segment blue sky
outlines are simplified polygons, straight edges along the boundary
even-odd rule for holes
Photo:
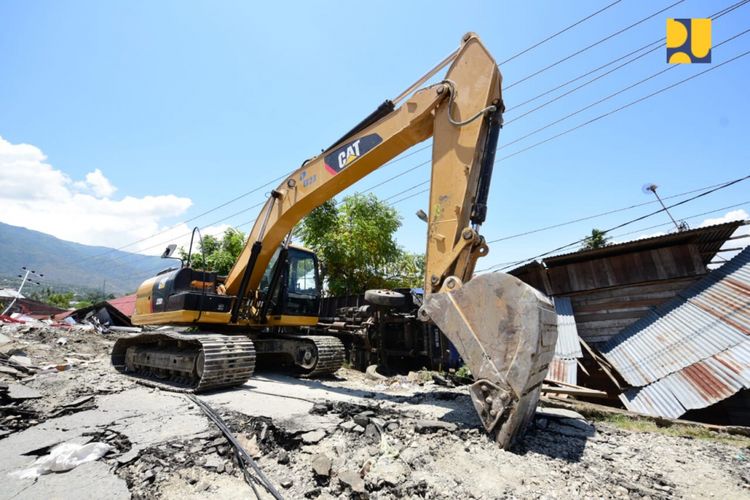
[[[282,175],[330,144],[385,99],[394,97],[457,46],[463,32],[476,31],[499,62],[611,2],[432,2],[383,2],[358,5],[352,2],[34,2],[8,1],[0,4],[0,158],[1,172],[0,219],[85,243],[121,246],[168,228]],[[750,61],[750,55],[590,125],[496,164],[487,222],[482,231],[488,240],[651,200],[640,189],[645,182],[658,183],[660,195],[669,196],[750,174],[747,85]],[[498,159],[705,69],[708,65],[683,65],[507,148],[507,143],[666,67],[665,49],[660,48],[636,62],[540,110],[507,125],[500,136]],[[705,17],[735,2],[685,1],[622,34],[504,92],[507,122],[533,105],[511,110],[512,106],[665,35],[665,18]],[[674,2],[625,1],[501,67],[506,86]],[[497,243],[478,268],[524,258],[581,238],[594,227],[607,228],[655,209],[649,206]],[[750,201],[749,181],[674,209],[677,219]],[[398,242],[411,251],[423,250],[425,227],[413,214],[427,205],[427,193],[396,204],[404,219]],[[713,45],[750,27],[750,6],[745,6],[713,22]],[[428,149],[376,172],[351,190],[362,190],[430,158]],[[266,188],[189,224],[207,225],[261,201]],[[385,198],[429,178],[426,165],[374,191]],[[713,66],[750,49],[750,33],[713,50]],[[659,215],[618,232],[641,236],[669,228],[646,229],[669,219]],[[186,225],[128,248],[143,251],[185,231]],[[237,226],[255,219],[258,208],[222,222]],[[691,226],[750,206],[746,205],[689,220]]]

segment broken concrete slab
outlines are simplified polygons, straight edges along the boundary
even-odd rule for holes
[[[67,472],[41,476],[36,481],[28,480],[3,480],[3,497],[10,498],[14,497],[35,500],[46,500],[52,498],[70,498],[78,500],[98,500],[104,495],[108,499],[118,500],[131,498],[126,482],[111,471],[109,465],[98,461],[87,463]]]
[[[8,386],[8,396],[12,399],[19,400],[34,399],[38,399],[43,397],[42,393],[30,387],[21,384],[13,383],[9,383]]]
[[[319,429],[314,431],[308,432],[301,435],[302,442],[306,444],[315,444],[319,442],[324,438],[325,438],[326,434],[325,430]]]

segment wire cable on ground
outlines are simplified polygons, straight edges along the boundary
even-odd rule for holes
[[[256,481],[262,486],[277,500],[283,500],[282,496],[265,475],[257,464],[237,440],[232,432],[221,418],[209,405],[192,394],[185,395],[204,412],[214,423],[221,431],[233,447],[237,456],[238,462],[243,468],[243,472],[246,480],[252,488],[257,498],[261,498],[255,486]],[[247,470],[248,464],[255,472],[258,477],[252,477]]]

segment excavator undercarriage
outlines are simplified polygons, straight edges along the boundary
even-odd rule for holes
[[[182,333],[174,331],[158,331],[117,340],[112,353],[112,363],[117,370],[137,378],[144,384],[180,392],[201,392],[222,388],[242,385],[253,375],[256,363],[256,355],[281,357],[298,374],[305,377],[320,376],[334,373],[343,365],[345,350],[340,340],[331,336],[271,335],[245,335],[202,332],[198,333]]]

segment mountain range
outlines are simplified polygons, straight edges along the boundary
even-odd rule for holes
[[[15,288],[21,280],[16,275],[23,274],[22,266],[44,275],[39,281],[46,287],[91,290],[101,290],[118,295],[133,293],[141,282],[165,268],[174,266],[176,261],[165,261],[158,257],[126,252],[100,246],[89,246],[59,239],[48,234],[11,225],[0,223],[0,275],[2,287],[9,286]],[[29,292],[33,291],[33,287],[29,287]]]

